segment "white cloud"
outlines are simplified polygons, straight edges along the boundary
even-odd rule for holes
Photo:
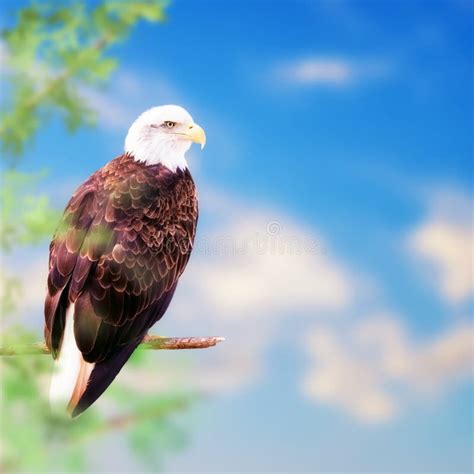
[[[292,69],[288,71],[293,79],[298,82],[309,83],[345,84],[351,81],[354,75],[354,71],[348,62],[337,59],[328,59],[324,60],[320,59],[309,59],[311,60],[302,61],[293,65]]]
[[[311,56],[303,59],[285,63],[277,67],[274,77],[285,83],[298,85],[329,86],[345,87],[371,80],[383,78],[389,75],[392,70],[392,66],[386,61],[378,59],[370,60],[361,60],[344,57],[318,56]]]
[[[408,403],[417,397],[439,394],[473,377],[473,354],[474,326],[470,324],[459,325],[449,329],[429,341],[413,342],[401,320],[389,314],[380,314],[366,319],[365,321],[338,328],[328,325],[314,325],[307,342],[307,348],[312,364],[303,382],[304,393],[311,399],[317,402],[334,405],[364,422],[383,422],[391,419]]]
[[[474,294],[473,258],[474,254],[473,210],[473,199],[459,193],[445,192],[435,196],[431,203],[428,215],[408,236],[408,247],[411,254],[424,264],[429,271],[428,276],[437,288],[444,299],[451,303],[461,303]]]
[[[198,294],[206,296],[206,307],[219,311],[228,318],[239,318],[249,312],[265,314],[286,313],[290,311],[310,311],[338,309],[344,308],[351,301],[353,289],[350,276],[342,264],[322,254],[322,241],[293,224],[287,218],[256,213],[250,209],[242,215],[234,216],[233,222],[212,236],[203,250],[204,256],[194,261],[193,271],[201,276],[195,283]]]

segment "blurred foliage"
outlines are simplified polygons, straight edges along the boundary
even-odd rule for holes
[[[15,246],[36,244],[51,236],[60,217],[59,211],[51,209],[48,196],[44,195],[36,196],[29,194],[37,182],[41,179],[41,175],[24,173],[13,170],[3,172],[2,181],[2,187],[0,191],[0,200],[3,229],[2,233],[1,246],[4,251],[11,251]]]
[[[133,27],[141,20],[156,22],[164,19],[164,2],[155,0],[106,0],[89,9],[85,2],[72,1],[35,3],[19,11],[16,25],[2,33],[6,51],[6,69],[10,82],[9,98],[0,111],[0,139],[2,150],[11,157],[18,157],[24,150],[25,145],[33,138],[42,124],[53,114],[60,114],[69,130],[73,131],[82,125],[92,124],[96,115],[84,98],[84,88],[107,80],[117,65],[117,60],[108,52],[113,45],[125,39]]]
[[[58,221],[59,212],[51,207],[48,196],[34,192],[44,175],[21,172],[17,169],[26,148],[49,119],[60,117],[69,131],[94,123],[95,113],[85,99],[85,90],[105,83],[117,65],[112,46],[124,40],[139,21],[157,22],[164,19],[164,2],[155,0],[104,0],[99,2],[57,1],[36,2],[19,10],[14,26],[1,33],[7,64],[1,80],[6,93],[0,109],[0,144],[3,160],[0,199],[2,223],[1,232],[1,249],[3,254],[29,248],[50,238]],[[0,472],[83,472],[90,468],[88,450],[98,439],[119,431],[126,432],[130,448],[148,469],[159,469],[164,453],[180,447],[186,442],[185,430],[176,424],[173,414],[187,407],[195,398],[188,393],[142,393],[139,384],[125,388],[116,382],[107,393],[107,412],[93,407],[75,420],[50,414],[47,396],[52,360],[47,356],[0,356],[0,379],[2,390],[0,405]],[[17,346],[40,340],[39,335],[13,324],[22,290],[19,280],[8,275],[8,270],[2,267],[0,308],[2,316],[1,345]],[[141,370],[157,371],[156,358],[152,351],[137,351],[128,365]],[[106,455],[113,460],[114,452]]]
[[[0,368],[2,376],[1,423],[2,438],[0,468],[1,472],[85,472],[88,468],[86,452],[89,444],[120,429],[127,432],[130,448],[146,467],[156,469],[160,467],[165,453],[182,447],[186,439],[184,430],[169,415],[185,408],[193,401],[193,397],[182,393],[146,394],[135,391],[116,383],[107,393],[109,406],[113,402],[117,414],[105,416],[99,409],[90,409],[74,421],[50,412],[48,402],[44,394],[48,387],[51,368],[51,358],[42,355],[26,356],[3,356],[0,361]],[[2,345],[16,347],[37,341],[37,336],[19,327],[13,327],[9,334],[2,337]],[[142,369],[156,370],[156,363],[147,355],[140,354]]]

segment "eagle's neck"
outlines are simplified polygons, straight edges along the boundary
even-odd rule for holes
[[[184,171],[188,166],[185,156],[186,151],[190,148],[191,143],[183,140],[165,140],[148,136],[132,136],[130,131],[125,142],[125,152],[132,156],[136,161],[144,163],[147,165],[154,165],[161,164],[174,172],[179,169]]]

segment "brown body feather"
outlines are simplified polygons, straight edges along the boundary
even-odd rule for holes
[[[96,363],[88,383],[78,382],[81,392],[72,406],[75,415],[87,408],[105,390],[151,326],[162,317],[170,302],[179,278],[188,262],[195,235],[198,212],[194,183],[188,170],[173,172],[161,165],[148,166],[134,160],[130,155],[121,155],[96,172],[77,189],[68,204],[50,247],[48,291],[45,303],[45,339],[55,358],[58,354],[61,346],[67,308],[73,302],[75,306],[74,323],[75,340],[85,362]]]

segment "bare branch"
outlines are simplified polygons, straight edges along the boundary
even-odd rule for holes
[[[202,349],[212,347],[226,339],[222,337],[189,337],[183,338],[146,335],[139,347],[140,349],[163,350]],[[20,346],[0,346],[0,356],[32,355],[43,354],[48,354],[51,352],[44,343],[34,343]]]

